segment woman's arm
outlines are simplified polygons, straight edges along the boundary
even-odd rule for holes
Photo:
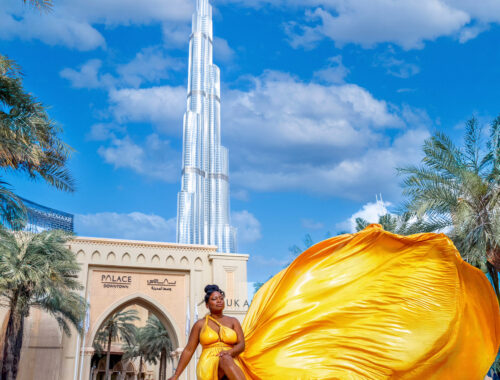
[[[167,380],[177,380],[182,373],[185,368],[188,364],[198,345],[199,341],[199,334],[203,321],[204,320],[199,320],[201,321],[196,322],[192,329],[189,337],[188,342],[182,353],[176,370],[174,375]]]
[[[244,351],[245,347],[245,341],[243,332],[240,324],[238,320],[239,319],[234,318],[234,321],[233,328],[236,332],[237,333],[238,341],[231,349],[226,351],[222,351],[219,355],[220,356],[227,354],[231,355],[234,359],[236,357]]]

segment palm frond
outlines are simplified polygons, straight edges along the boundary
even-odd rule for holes
[[[482,128],[479,125],[478,120],[474,117],[466,122],[466,131],[464,141],[464,162],[470,170],[474,171],[475,173],[479,173],[480,161],[480,144]]]
[[[22,200],[18,197],[10,190],[9,185],[5,182],[0,180],[0,224],[4,225],[13,229],[18,230],[23,228],[26,222],[27,212]]]
[[[33,6],[33,7],[42,11],[48,11],[52,10],[52,8],[53,4],[51,0],[23,0],[24,3]]]
[[[425,222],[438,227],[445,228],[466,261],[478,266],[491,258],[489,252],[500,252],[494,247],[499,247],[500,219],[499,214],[500,184],[500,115],[491,124],[489,141],[484,144],[480,125],[474,117],[466,123],[466,128],[463,151],[454,145],[450,138],[439,132],[426,142],[424,149],[425,156],[420,167],[411,166],[399,170],[399,174],[404,176],[403,184],[403,192],[406,198],[404,205],[407,211],[414,213]]]
[[[74,235],[58,231],[45,231],[39,234],[22,231],[10,231],[0,226],[0,294],[11,301],[10,308],[12,313],[17,313],[23,318],[27,317],[33,307],[38,307],[52,315],[66,334],[70,334],[72,325],[77,331],[81,331],[82,320],[85,314],[86,305],[79,293],[83,286],[75,278],[80,270],[74,254],[67,248],[67,242]]]
[[[61,190],[74,191],[74,181],[67,168],[66,164],[73,150],[58,137],[63,130],[48,116],[47,108],[33,96],[24,90],[22,82],[22,74],[18,65],[7,57],[0,55],[0,115],[0,167],[7,169],[23,172],[35,180],[41,179]],[[41,6],[52,2],[45,0],[35,0],[29,2]]]
[[[492,159],[493,163],[493,169],[489,179],[491,181],[499,181],[500,173],[500,115],[492,121],[490,128],[490,138],[487,146],[490,152],[493,157]]]
[[[124,310],[113,314],[105,321],[99,329],[96,335],[95,340],[97,346],[105,346],[105,344],[109,338],[114,339],[120,339],[129,345],[133,345],[136,340],[137,330],[135,323],[141,318],[139,318],[136,310],[130,309],[128,310]]]
[[[355,219],[356,229],[356,231],[360,231],[366,228],[369,224],[370,223],[366,220],[362,218],[359,217]]]
[[[147,351],[147,360],[151,362],[157,361],[163,351],[169,353],[174,350],[172,341],[166,329],[156,316],[153,315],[148,318],[146,325],[143,327],[141,332],[143,341],[143,346],[146,353]]]
[[[442,133],[439,132],[424,142],[423,149],[425,155],[422,161],[424,165],[439,173],[444,178],[456,178],[459,174],[463,165],[463,159],[462,154],[458,148],[454,144],[449,137]]]

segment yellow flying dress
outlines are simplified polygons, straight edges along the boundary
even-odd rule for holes
[[[482,272],[463,261],[451,241],[443,234],[419,234],[405,237],[386,232],[378,225],[372,225],[359,233],[343,235],[326,240],[312,247],[299,256],[293,263],[265,284],[256,295],[243,322],[246,347],[239,360],[248,379],[454,379],[483,379],[498,352],[500,337],[500,319],[499,306],[492,287]]]

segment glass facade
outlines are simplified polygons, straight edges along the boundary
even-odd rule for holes
[[[57,229],[69,232],[74,232],[74,215],[40,205],[25,199],[22,200],[27,210],[27,223],[24,229],[36,233],[46,230],[52,230]]]
[[[178,194],[177,229],[177,242],[187,244],[200,244],[217,245],[219,252],[236,252],[236,230],[230,223],[228,150],[221,145],[220,128],[220,70],[213,62],[212,6],[206,0],[197,0],[196,11],[193,15],[189,49],[189,64],[187,98],[187,110],[184,116],[183,131],[183,145],[181,190]]]

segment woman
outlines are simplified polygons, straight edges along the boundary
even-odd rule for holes
[[[238,359],[238,355],[244,351],[245,345],[243,332],[239,321],[235,318],[230,317],[223,314],[224,306],[224,292],[216,285],[209,285],[205,287],[205,303],[210,312],[206,317],[196,322],[192,328],[188,342],[181,355],[175,375],[168,380],[177,380],[189,362],[197,347],[200,342],[202,344],[203,350],[197,366],[197,378],[200,380],[218,380],[224,378],[231,380],[246,380],[241,368]]]

